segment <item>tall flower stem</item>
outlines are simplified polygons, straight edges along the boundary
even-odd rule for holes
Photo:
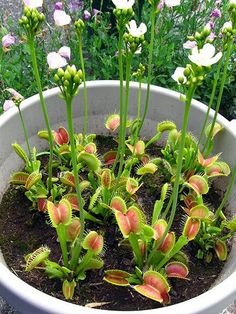
[[[68,267],[68,254],[67,250],[66,235],[66,230],[64,225],[62,224],[60,224],[56,229],[60,245],[62,253],[63,261],[65,266]]]
[[[145,105],[144,110],[142,118],[138,131],[138,136],[143,125],[148,111],[150,95],[151,76],[152,68],[153,54],[154,44],[155,30],[156,12],[156,8],[154,7],[152,8],[151,19],[151,36],[149,49],[148,66],[148,72],[147,87]]]
[[[27,148],[30,162],[31,162],[31,152],[29,142],[28,138],[29,139],[28,133],[24,122],[24,121],[20,107],[20,106],[21,105],[17,106],[18,110],[21,123],[23,130],[24,135]]]
[[[233,39],[230,39],[227,50],[226,55],[223,72],[223,75],[221,81],[220,89],[217,101],[215,112],[211,126],[211,127],[208,138],[207,139],[204,145],[203,149],[203,153],[207,153],[206,150],[208,148],[209,142],[212,136],[212,134],[216,121],[220,106],[223,94],[225,83],[226,82],[228,66],[233,46]]]
[[[122,128],[122,132],[120,141],[121,143],[120,156],[120,160],[118,173],[117,178],[117,184],[118,182],[122,172],[124,160],[125,148],[126,129],[127,119],[129,104],[129,92],[130,80],[131,64],[132,58],[132,54],[128,54],[127,56],[126,69],[126,86],[125,97],[124,110],[123,115],[124,115],[122,123],[123,123]]]
[[[72,105],[72,97],[67,96],[66,100],[67,110],[67,118],[68,130],[70,142],[71,152],[71,156],[73,171],[73,173],[75,181],[75,186],[80,212],[80,222],[81,226],[80,233],[78,240],[76,242],[75,247],[73,250],[70,266],[71,266],[71,269],[75,269],[80,255],[81,249],[81,244],[84,232],[84,218],[83,201],[81,193],[81,188],[80,188],[78,172],[77,159],[74,136],[73,122]]]
[[[84,91],[83,89],[84,97],[84,121],[83,138],[85,139],[87,133],[88,123],[88,100],[86,84],[86,79],[85,70],[83,54],[82,47],[82,36],[81,34],[78,36],[79,40],[79,53],[81,66],[83,74],[83,79]]]
[[[208,107],[205,117],[204,121],[198,141],[197,146],[198,148],[201,143],[204,133],[207,123],[209,116],[210,110],[212,107],[212,106],[216,92],[217,84],[219,80],[221,68],[222,66],[222,59],[221,59],[218,65],[216,75],[214,80],[213,87],[212,91],[211,96]]]
[[[42,88],[37,61],[35,47],[34,41],[34,37],[32,35],[28,40],[28,45],[30,49],[31,59],[32,61],[33,71],[36,81],[40,99],[41,107],[43,114],[48,134],[49,138],[50,153],[49,157],[48,176],[48,190],[51,191],[52,183],[52,168],[53,148],[53,138],[50,125],[45,101],[43,95]]]
[[[118,53],[119,70],[120,84],[119,106],[120,118],[119,138],[119,141],[118,148],[115,161],[113,165],[112,170],[114,173],[115,168],[120,157],[119,150],[120,152],[121,144],[121,139],[123,131],[123,78],[123,57],[122,53],[123,39],[124,28],[120,28],[119,31]]]
[[[179,185],[180,181],[182,168],[184,151],[185,144],[188,125],[189,115],[191,106],[191,102],[196,88],[195,85],[192,85],[186,95],[186,99],[184,115],[182,124],[181,135],[181,140],[179,146],[177,163],[177,167],[176,172],[175,181],[173,189],[172,196],[173,197],[171,211],[166,232],[166,233],[169,231],[172,224],[175,216],[178,198]]]

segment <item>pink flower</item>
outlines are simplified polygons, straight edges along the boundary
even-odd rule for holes
[[[215,22],[211,21],[209,21],[206,25],[206,27],[212,30],[213,30],[215,26]]]
[[[58,52],[60,55],[60,56],[65,58],[70,59],[71,55],[71,51],[70,47],[64,46],[60,48]]]
[[[9,110],[11,108],[15,106],[15,104],[13,100],[5,100],[4,104],[3,105],[3,109],[5,112]]]
[[[13,100],[22,101],[24,100],[24,97],[22,95],[12,88],[6,88],[5,91],[8,91],[10,93]]]
[[[91,13],[87,10],[85,10],[83,14],[84,21],[85,20],[89,20],[91,17]]]
[[[102,12],[96,9],[93,9],[93,16],[95,16],[95,17],[100,13]]]
[[[67,62],[66,58],[69,59],[70,59],[71,55],[71,52],[70,47],[64,46],[60,48],[58,52],[52,52],[48,54],[47,58],[47,62],[49,66],[50,69],[57,69],[65,66],[66,64],[67,66]]]
[[[23,1],[25,5],[26,6],[30,8],[35,8],[42,7],[43,3],[43,0],[23,0]]]
[[[214,40],[216,36],[214,32],[210,32],[212,33],[207,37],[207,40],[211,42],[214,41]]]
[[[47,58],[47,62],[49,66],[50,69],[56,69],[64,67],[66,64],[67,66],[67,60],[58,53],[56,52],[52,52],[48,54]]]
[[[221,18],[222,14],[221,16],[221,11],[217,8],[215,8],[211,14],[211,17],[216,18]]]
[[[61,2],[57,2],[54,7],[56,11],[57,10],[62,10],[63,8],[63,3]]]
[[[195,41],[191,41],[189,40],[183,44],[183,48],[186,49],[192,49],[196,46],[196,42]]]
[[[2,39],[2,44],[3,48],[7,48],[14,44],[15,44],[15,37],[10,34],[5,35]]]
[[[61,10],[55,10],[54,13],[54,19],[56,26],[63,26],[68,25],[71,21],[71,17],[68,15],[67,15],[65,11]]]

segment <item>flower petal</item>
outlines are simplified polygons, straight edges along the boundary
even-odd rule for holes
[[[52,52],[48,54],[47,58],[47,62],[48,64],[50,69],[57,69],[65,66],[66,64],[67,66],[67,62],[66,59],[62,57],[59,53],[53,52]]]

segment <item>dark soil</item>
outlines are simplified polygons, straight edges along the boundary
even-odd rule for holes
[[[65,300],[61,291],[61,281],[51,280],[41,271],[35,269],[27,274],[24,270],[24,256],[43,245],[47,245],[51,250],[51,259],[58,262],[60,259],[60,251],[55,230],[47,223],[48,219],[46,215],[31,210],[31,204],[24,195],[24,189],[13,186],[8,189],[4,196],[0,205],[0,246],[7,264],[12,271],[23,280],[29,284],[42,291],[60,299]],[[163,306],[158,303],[144,297],[137,293],[131,288],[113,286],[103,281],[104,270],[97,271],[92,271],[87,273],[87,278],[79,283],[72,303],[93,306],[99,308],[110,310],[140,310],[156,308]],[[189,256],[190,262],[189,266],[190,270],[189,280],[172,279],[170,283],[172,287],[171,292],[171,303],[174,304],[190,299],[204,292],[210,288],[221,271],[224,264],[215,258],[210,264],[206,264],[195,257],[196,251],[192,246],[188,246],[184,251]],[[133,271],[132,259],[132,255],[128,248],[124,246],[119,246],[119,242],[122,237],[118,229],[115,225],[108,223],[103,229],[106,250],[103,257],[105,265],[104,269],[114,269],[118,268],[127,271]],[[160,192],[158,188],[154,194],[150,189],[143,186],[139,191],[138,195],[140,203],[147,214],[151,212],[154,203]],[[183,224],[183,216],[180,208],[176,220],[178,228],[175,231],[177,235],[182,232]],[[211,205],[217,207],[220,197],[213,190],[208,201]],[[86,231],[95,230],[99,228],[90,222],[86,223]],[[159,155],[159,148],[155,148],[151,153]],[[111,149],[115,144],[111,142]],[[98,153],[103,154],[103,150]]]

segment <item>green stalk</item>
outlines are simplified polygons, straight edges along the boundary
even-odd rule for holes
[[[103,4],[103,0],[101,0],[100,3],[100,10],[102,13]]]
[[[18,110],[20,119],[24,134],[26,144],[28,152],[30,163],[31,161],[31,152],[29,143],[29,139],[28,141],[29,137],[28,134],[24,121],[20,107],[20,105],[17,106]]]
[[[123,129],[122,131],[123,125],[123,57],[122,53],[123,39],[124,28],[120,28],[122,29],[119,29],[119,33],[118,52],[119,70],[120,84],[119,107],[120,119],[119,138],[119,142],[116,157],[115,161],[113,165],[112,169],[113,173],[115,169],[118,161],[120,157],[120,154],[119,154],[121,146],[121,140]]]
[[[36,81],[38,89],[40,99],[41,107],[43,114],[48,134],[49,138],[50,153],[49,157],[48,176],[48,186],[49,192],[51,191],[52,183],[52,168],[53,148],[53,138],[50,125],[45,101],[43,96],[42,87],[42,86],[39,73],[37,61],[35,47],[34,42],[34,38],[33,36],[30,38],[28,38],[28,45],[30,49],[30,52],[32,61],[33,71]]]
[[[228,199],[231,194],[234,184],[234,183],[236,176],[236,164],[235,164],[231,177],[230,182],[228,186],[227,190],[224,195],[224,197],[220,205],[216,211],[215,215],[215,219],[216,221],[219,217],[221,212],[225,205],[228,200]]]
[[[66,233],[65,226],[63,224],[59,224],[57,228],[56,229],[60,245],[62,253],[63,261],[65,266],[68,267],[68,255],[66,239]]]
[[[181,175],[183,160],[183,158],[185,143],[187,132],[189,116],[191,106],[191,102],[196,88],[193,84],[193,86],[191,86],[187,94],[186,95],[186,99],[184,115],[182,124],[181,135],[181,140],[179,146],[177,164],[177,168],[173,190],[171,198],[173,198],[171,212],[167,227],[165,233],[167,234],[173,222],[175,215],[177,205],[178,197],[179,186]],[[163,234],[163,238],[164,240],[164,236]]]
[[[82,36],[83,35],[79,34],[79,53],[81,66],[83,74],[83,79],[84,91],[83,89],[84,97],[84,123],[83,136],[84,141],[87,133],[88,123],[88,100],[86,84],[86,79],[85,70],[83,54],[82,45]]]
[[[203,154],[207,148],[209,144],[209,142],[212,136],[212,134],[216,121],[220,106],[223,94],[225,83],[227,76],[228,65],[230,58],[233,45],[233,39],[230,39],[227,50],[226,54],[225,65],[224,63],[223,75],[221,81],[220,89],[217,101],[215,112],[212,123],[210,131],[205,144],[204,145],[203,150]]]
[[[147,85],[146,98],[144,111],[143,115],[138,131],[138,137],[144,122],[148,111],[150,94],[151,76],[152,68],[153,52],[154,46],[155,28],[156,9],[156,7],[153,7],[151,15],[151,37],[149,51],[149,55],[148,60],[149,58],[148,65],[148,74]]]
[[[84,217],[83,202],[79,181],[77,162],[77,157],[74,139],[73,121],[72,106],[72,97],[68,97],[66,98],[67,110],[67,120],[69,137],[70,141],[71,151],[71,157],[73,169],[73,173],[75,180],[75,185],[80,212],[80,217],[81,229],[79,237],[77,241],[76,242],[75,247],[73,250],[70,265],[73,270],[76,268],[78,260],[80,255],[81,249],[81,244],[84,232]]]
[[[213,103],[216,92],[217,85],[220,75],[220,73],[222,65],[223,58],[222,58],[219,63],[217,68],[217,72],[215,77],[212,91],[211,96],[205,118],[201,131],[197,145],[197,148],[198,148],[202,140],[207,123],[210,111],[211,108]],[[195,157],[197,153],[197,150],[196,148]]]
[[[129,242],[134,254],[137,264],[140,269],[142,268],[142,264],[143,264],[142,258],[139,246],[138,239],[136,235],[137,234],[131,233],[129,236]]]
[[[120,149],[121,153],[118,173],[116,181],[118,183],[121,175],[124,161],[125,148],[126,128],[128,111],[129,103],[129,93],[130,77],[131,67],[132,55],[127,55],[126,72],[126,90],[125,95],[124,114],[123,112],[124,115],[122,123],[123,123],[121,137],[119,142],[121,142],[121,147]]]
[[[90,250],[88,250],[86,254],[84,256],[82,260],[76,270],[76,274],[78,274],[82,271],[84,270],[84,269],[88,264],[91,259],[94,255],[94,252]]]

